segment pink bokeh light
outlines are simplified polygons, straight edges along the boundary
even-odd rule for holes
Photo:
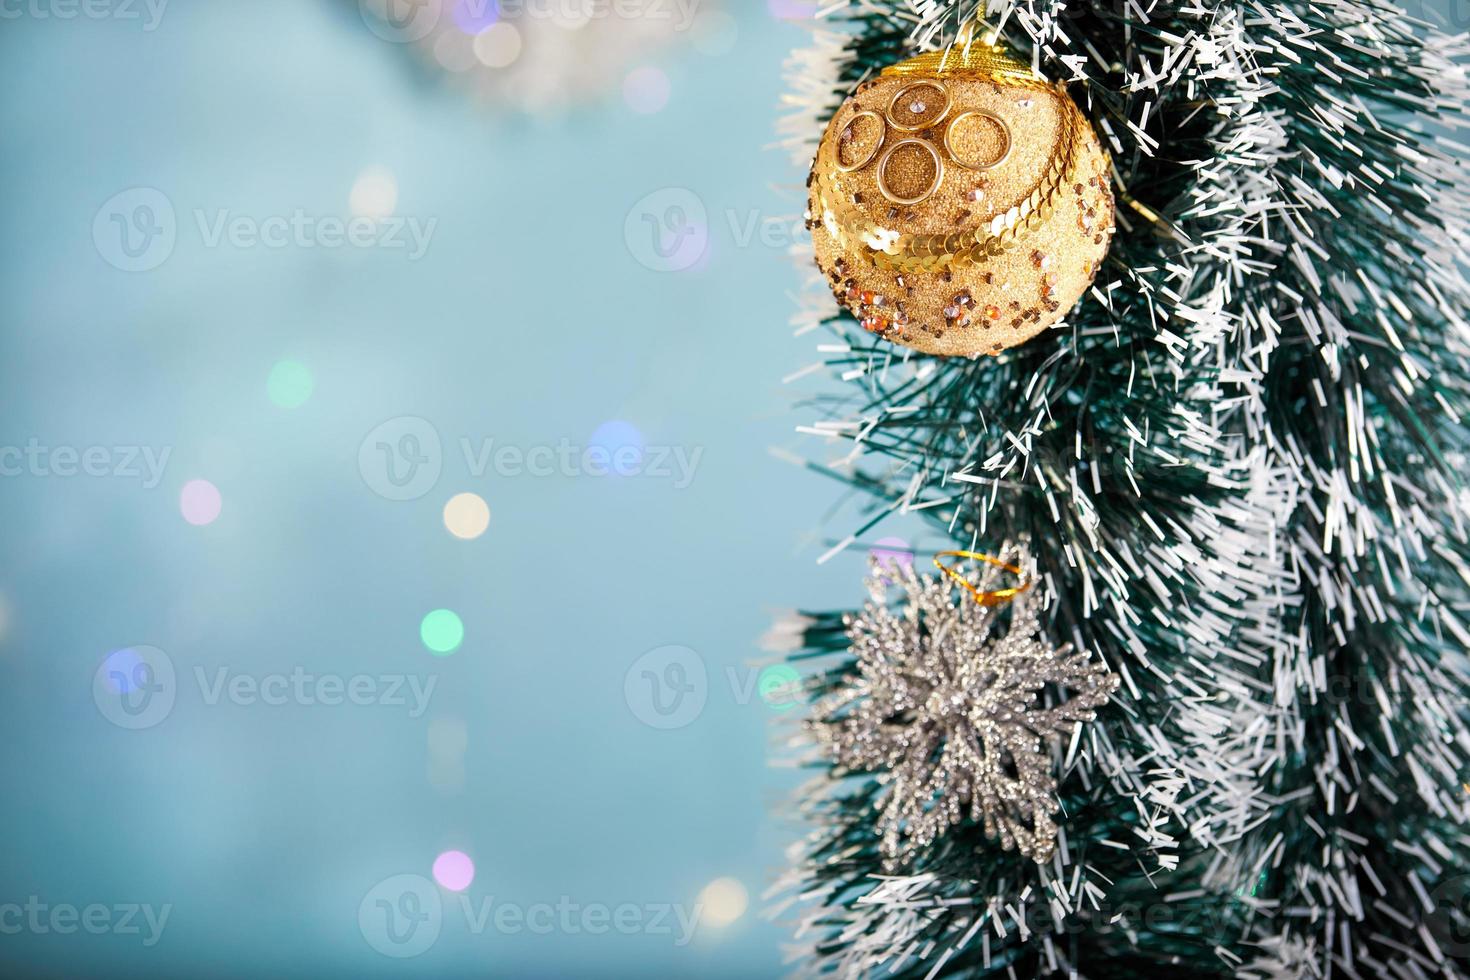
[[[180,492],[180,508],[182,515],[187,522],[196,526],[204,526],[213,523],[220,515],[222,508],[222,497],[217,487],[207,480],[197,479],[186,483]]]
[[[432,869],[433,876],[436,882],[446,889],[457,892],[464,891],[474,881],[475,869],[472,859],[462,851],[451,850],[442,853],[435,859]]]

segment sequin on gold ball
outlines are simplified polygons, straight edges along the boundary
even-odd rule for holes
[[[1062,86],[1049,83],[996,48],[975,44],[905,60],[861,85],[832,118],[813,164],[809,218],[818,264],[838,300],[874,334],[927,353],[975,356],[1018,345],[1060,320],[1086,290],[1106,254],[1114,226],[1114,206],[1107,159],[1090,125]]]

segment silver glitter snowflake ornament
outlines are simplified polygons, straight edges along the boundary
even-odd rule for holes
[[[847,633],[857,665],[845,683],[816,703],[810,727],[840,768],[879,774],[887,784],[879,817],[883,854],[890,868],[901,865],[965,818],[982,822],[986,835],[1040,863],[1049,860],[1056,847],[1056,780],[1048,740],[1071,735],[1077,725],[1091,720],[1118,685],[1118,678],[1070,647],[1054,648],[1042,640],[1037,589],[1023,592],[1009,604],[988,608],[944,578],[917,575],[912,569],[875,564],[867,583],[872,597],[861,614],[847,619]],[[992,591],[1002,570],[986,566],[963,576],[980,593]],[[897,610],[887,602],[887,587],[895,582],[905,594]],[[1020,564],[1018,548],[1001,555],[1006,563]]]

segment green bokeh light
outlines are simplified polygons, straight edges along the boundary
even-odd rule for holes
[[[448,609],[441,609],[430,612],[423,618],[420,630],[422,642],[434,655],[443,656],[451,654],[460,647],[464,637],[464,627],[458,615]]]
[[[314,379],[309,368],[297,361],[283,360],[274,365],[270,373],[267,386],[270,399],[277,406],[290,409],[300,407],[310,398],[314,388]]]
[[[761,673],[758,680],[758,690],[763,701],[773,710],[782,711],[788,710],[800,704],[802,699],[802,678],[798,671],[786,664],[776,664],[766,667]]]

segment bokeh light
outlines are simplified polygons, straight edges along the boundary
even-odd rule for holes
[[[687,235],[680,244],[673,260],[681,263],[678,271],[698,273],[707,270],[711,264],[711,259],[715,249],[715,243],[710,237],[708,225],[692,220],[687,223]],[[689,256],[697,256],[690,261]]]
[[[131,693],[148,680],[144,669],[140,669],[144,662],[133,648],[125,648],[114,651],[106,658],[104,675],[107,679],[107,687],[115,694],[121,695]]]
[[[523,44],[521,33],[515,25],[508,22],[502,22],[489,27],[475,37],[472,47],[475,57],[485,66],[493,68],[503,68],[511,65],[520,57]]]
[[[394,174],[385,168],[376,166],[365,169],[355,180],[349,195],[349,205],[353,216],[372,218],[376,220],[388,217],[396,212],[398,201],[398,186]]]
[[[274,365],[267,380],[267,387],[270,400],[279,407],[290,409],[298,408],[309,399],[314,389],[314,380],[310,369],[303,364],[293,360],[282,360]]]
[[[896,572],[902,569],[913,569],[914,555],[908,541],[899,537],[885,537],[878,540],[869,552],[870,557],[876,561],[880,567]]]
[[[437,718],[429,724],[428,785],[443,796],[456,796],[465,791],[465,747],[469,741],[462,718]]]
[[[666,73],[655,67],[644,66],[632,70],[625,78],[623,86],[624,99],[628,106],[636,112],[643,114],[657,113],[667,105],[671,91],[671,85]]]
[[[455,716],[445,716],[432,719],[428,729],[428,742],[430,754],[435,757],[449,759],[461,759],[468,747],[468,737],[467,726],[463,719]]]
[[[740,919],[748,908],[748,893],[745,887],[739,880],[729,877],[723,877],[710,882],[700,893],[696,902],[703,910],[703,922],[711,927],[720,928],[727,927]]]
[[[452,30],[441,33],[434,41],[433,50],[434,58],[445,70],[455,73],[462,73],[474,67],[476,60],[473,49],[471,37],[458,31]]]
[[[455,892],[465,891],[473,881],[475,870],[473,862],[469,856],[462,851],[452,850],[441,853],[435,860],[432,869],[433,877],[442,887]]]
[[[465,756],[468,745],[467,725],[462,718],[454,716],[441,716],[430,720],[427,733],[427,780],[430,786],[442,795],[451,796],[463,792],[466,782]]]
[[[452,497],[445,505],[443,512],[443,519],[445,526],[454,536],[466,540],[473,540],[484,534],[490,522],[490,510],[485,500],[476,494],[465,492]]]
[[[455,0],[452,10],[452,17],[459,30],[465,34],[473,36],[478,35],[498,23],[500,11],[497,0]]]
[[[622,476],[631,476],[641,472],[645,445],[643,434],[630,423],[620,420],[611,420],[600,425],[593,433],[589,441],[589,448],[596,447],[604,451],[605,457],[597,460],[597,464],[605,466],[608,472]]]
[[[420,631],[423,644],[433,653],[440,656],[449,655],[458,649],[463,642],[464,634],[463,623],[458,615],[448,609],[438,609],[427,614],[422,620]]]
[[[219,516],[222,510],[222,496],[217,487],[207,480],[195,479],[184,484],[180,494],[180,508],[182,515],[187,522],[196,526],[204,526],[213,523]]]
[[[760,696],[767,706],[778,711],[786,711],[800,703],[803,684],[800,673],[791,665],[782,663],[768,666],[760,673],[757,685]]]

